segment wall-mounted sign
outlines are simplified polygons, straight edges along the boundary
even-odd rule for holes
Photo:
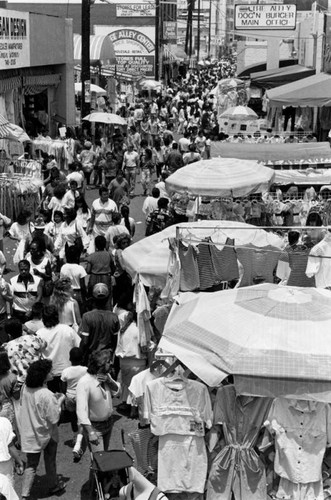
[[[108,35],[114,46],[117,62],[116,67],[118,72],[133,73],[140,74],[146,76],[154,77],[154,67],[155,45],[154,41],[148,36],[148,30],[144,33],[135,29],[123,29],[125,28],[115,30]],[[151,35],[154,35],[155,31],[154,26],[151,30]]]
[[[265,30],[276,29],[277,30],[296,29],[296,5],[292,4],[237,4],[235,7],[235,29],[240,30],[257,30],[261,29]]]
[[[0,9],[0,69],[11,69],[23,67],[28,67],[30,64],[30,40],[29,13],[25,13],[21,12],[4,9]]]
[[[155,5],[148,3],[139,3],[137,4],[133,3],[129,4],[116,4],[116,16],[119,17],[155,17],[156,13]]]
[[[164,21],[163,24],[163,39],[165,42],[172,43],[176,43],[177,41],[177,22],[175,21]]]

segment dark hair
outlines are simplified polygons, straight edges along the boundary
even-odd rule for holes
[[[64,215],[62,211],[58,210],[56,210],[55,212],[54,210],[53,216],[53,220],[56,215],[57,215],[61,217],[62,221],[64,220]]]
[[[45,327],[47,328],[51,328],[59,324],[59,316],[57,307],[54,305],[47,305],[49,306],[45,306],[45,307],[42,314],[42,319]]]
[[[294,245],[298,242],[300,235],[299,231],[289,231],[288,234],[288,241],[290,246]]]
[[[102,185],[99,189],[99,194],[101,197],[102,193],[107,192],[108,195],[109,193],[109,191],[107,187],[103,186]]]
[[[104,349],[106,350],[99,351],[92,353],[89,357],[88,363],[88,367],[87,371],[89,374],[96,375],[102,365],[107,354],[111,357],[112,351],[109,349]]]
[[[6,351],[0,351],[0,376],[2,376],[9,372],[10,368],[11,370],[11,364],[8,355]]]
[[[33,304],[31,308],[31,312],[30,317],[33,318],[38,317],[36,318],[41,318],[43,313],[44,305],[42,302],[37,302]]]
[[[122,205],[120,211],[122,216],[124,220],[125,226],[131,235],[131,227],[130,223],[129,216],[130,211],[128,206],[126,205]]]
[[[80,196],[75,199],[75,208],[77,212],[78,208],[78,203],[81,203],[82,205],[82,212],[84,213],[88,213],[88,209],[89,209],[86,201],[84,197],[85,196]]]
[[[35,388],[42,387],[44,384],[48,375],[52,369],[52,361],[48,359],[43,359],[36,361],[31,364],[27,371],[26,382],[26,386],[29,388]]]
[[[65,214],[64,214],[65,216],[70,218],[72,222],[74,219],[75,221],[76,215],[77,217],[77,213],[75,209],[75,208],[65,208]]]
[[[114,225],[118,225],[120,223],[121,219],[121,215],[117,212],[113,212],[111,218],[112,216],[112,221]]]
[[[37,244],[38,249],[39,253],[41,253],[43,256],[46,252],[46,246],[45,239],[41,237],[35,236],[32,240],[29,245],[29,251],[31,251],[31,245],[33,244]]]
[[[159,198],[157,204],[158,204],[158,208],[161,209],[166,209],[168,207],[169,201],[167,198]]]
[[[65,252],[67,263],[74,264],[79,264],[80,258],[80,249],[76,247],[78,246],[72,245],[73,246],[68,246],[66,249],[66,254]]]
[[[76,366],[81,364],[83,359],[83,354],[82,350],[78,347],[74,347],[70,350],[69,354],[69,358],[72,365]]]
[[[155,186],[152,190],[152,196],[155,198],[159,198],[160,194],[160,190],[156,187]]]
[[[95,240],[95,248],[99,250],[100,251],[105,250],[107,244],[106,239],[104,236],[100,235],[98,236],[96,236],[94,242]]]
[[[309,212],[306,222],[306,226],[310,226],[313,221],[315,224],[315,226],[322,226],[323,224],[322,218],[321,217],[319,213],[315,212],[311,212],[310,214]]]
[[[177,150],[178,148],[178,144],[175,142],[173,142],[172,147],[172,149]]]
[[[4,329],[6,334],[8,334],[14,339],[21,337],[23,332],[23,327],[21,322],[16,318],[11,318],[7,320],[6,320],[4,324]]]
[[[66,193],[66,189],[64,185],[63,184],[59,184],[54,187],[53,194],[57,199],[61,200],[65,194]]]
[[[142,139],[140,143],[140,147],[142,148],[146,148],[148,145],[148,141],[146,139]]]
[[[18,215],[16,220],[18,224],[22,225],[26,224],[27,220],[31,215],[31,212],[23,209]]]

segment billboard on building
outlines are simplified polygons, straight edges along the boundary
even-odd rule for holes
[[[118,27],[102,26],[95,26],[95,35],[108,35],[114,46],[116,57],[116,70],[120,72],[138,74],[142,76],[154,77],[155,71],[154,67],[155,63],[155,29],[152,27],[143,27],[138,29],[137,27]]]
[[[5,9],[0,9],[0,70],[26,67],[30,65],[30,37],[29,14],[22,12]]]
[[[155,5],[148,3],[124,3],[122,4],[116,4],[116,17],[155,17],[156,13]]]
[[[296,5],[292,4],[237,4],[235,7],[235,13],[234,17],[235,21],[235,29],[252,30],[259,30],[257,29],[268,30],[273,29],[284,30],[288,29],[291,30],[296,28]]]

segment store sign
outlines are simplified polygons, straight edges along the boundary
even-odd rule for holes
[[[138,4],[133,3],[129,4],[116,4],[116,16],[119,17],[155,17],[156,13],[155,5],[148,3],[140,3]]]
[[[164,21],[163,26],[163,40],[168,43],[176,43],[177,41],[177,22],[173,21]]]
[[[116,67],[118,72],[133,73],[140,74],[144,76],[154,76],[154,66],[155,44],[149,36],[140,31],[132,29],[121,29],[114,31],[108,35],[114,46],[117,62]]]
[[[154,56],[143,55],[141,56],[123,56],[119,55],[121,56],[116,56],[116,71],[122,73],[135,74],[139,74],[145,76],[154,76]]]
[[[292,4],[239,4],[235,6],[235,29],[240,30],[245,30],[249,29],[258,30],[260,29],[265,30],[275,29],[276,30],[296,29],[296,5]]]
[[[0,9],[0,70],[26,67],[30,65],[30,40],[29,13],[25,13],[21,12],[4,9]]]

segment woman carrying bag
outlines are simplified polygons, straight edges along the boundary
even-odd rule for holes
[[[74,245],[79,253],[79,255],[85,250],[86,250],[90,242],[89,238],[83,228],[80,222],[76,218],[76,212],[75,208],[65,209],[64,216],[64,222],[57,237],[55,241],[54,248],[55,255],[59,255],[60,260],[64,260],[68,248]]]

